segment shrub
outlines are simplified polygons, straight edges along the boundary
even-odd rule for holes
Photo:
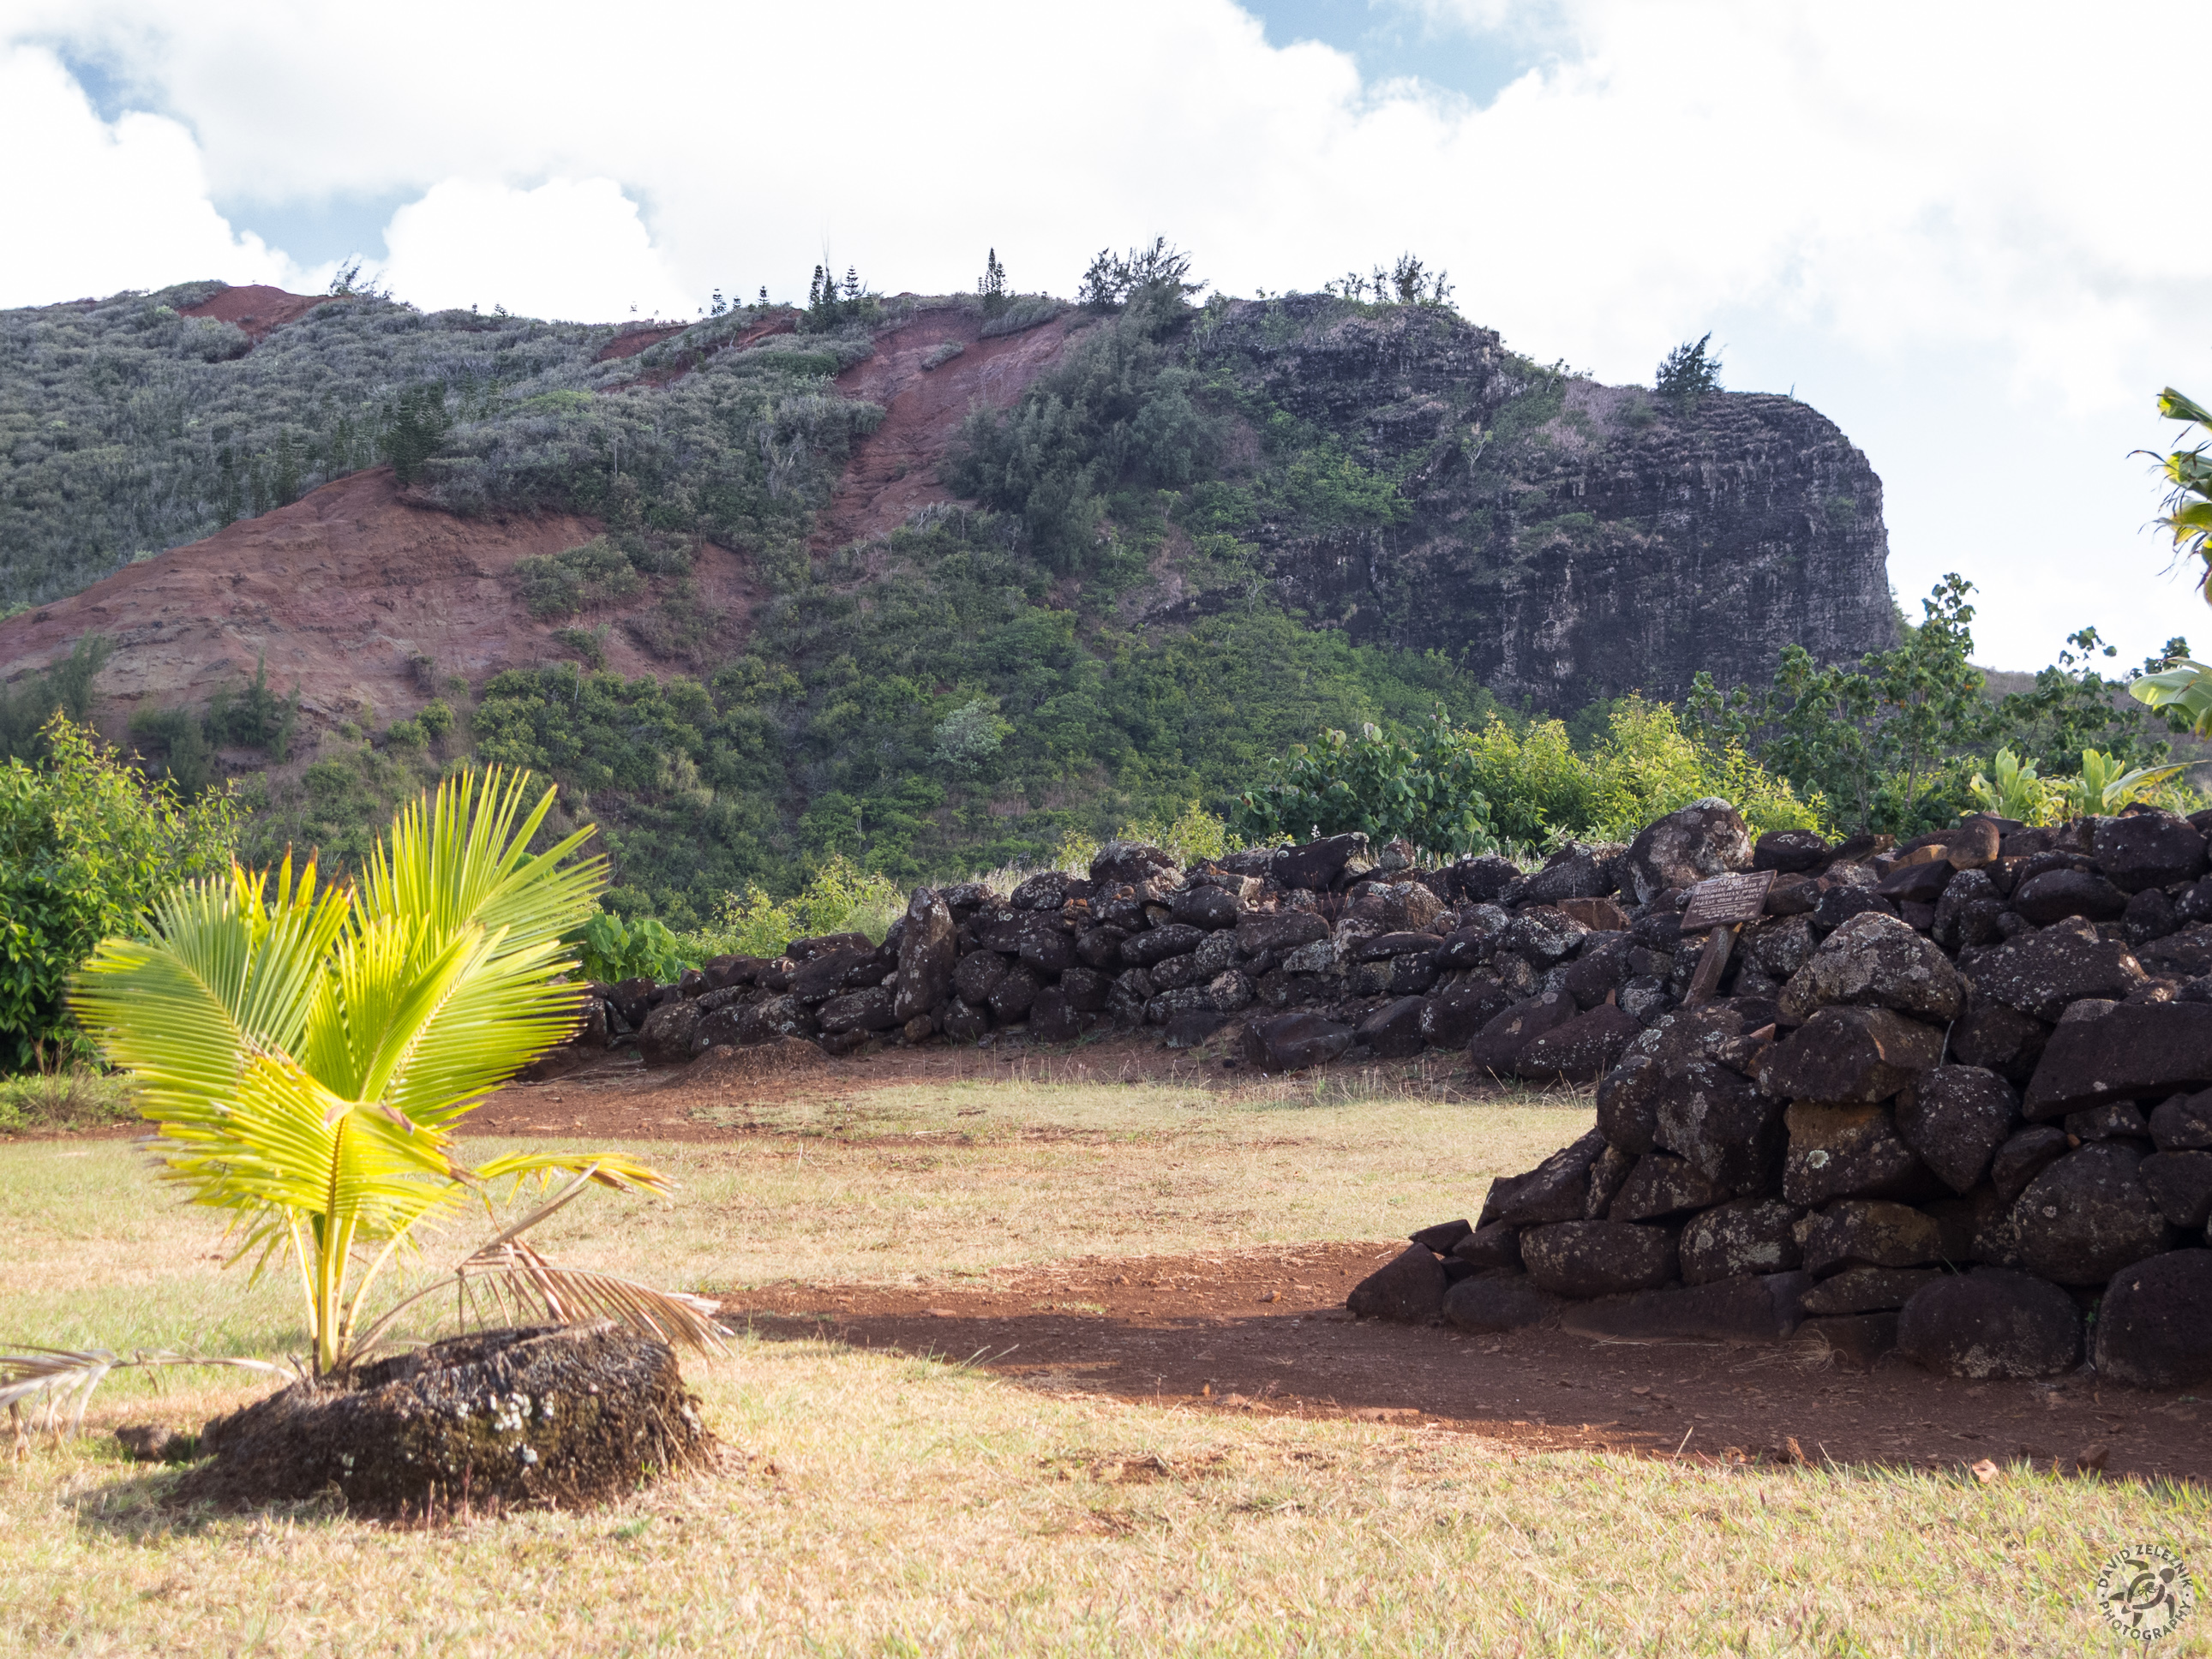
[[[137,932],[155,898],[174,883],[228,866],[240,832],[240,804],[228,793],[210,792],[189,803],[167,782],[149,783],[88,731],[58,714],[40,733],[46,754],[36,768],[15,759],[0,767],[0,1069],[49,1064],[81,1044],[64,1004],[65,982],[103,937]]]
[[[1010,296],[1003,309],[994,316],[988,316],[979,330],[979,338],[991,338],[1018,333],[1054,320],[1067,310],[1065,302],[1051,295],[1041,295]]]
[[[1655,391],[1687,410],[1706,393],[1723,390],[1718,376],[1722,363],[1718,356],[1706,351],[1711,337],[1710,331],[1695,343],[1686,343],[1672,349],[1660,365],[1655,378]]]
[[[1311,745],[1297,745],[1285,761],[1270,763],[1268,781],[1237,798],[1235,824],[1238,833],[1258,840],[1364,832],[1376,847],[1402,838],[1421,851],[1439,855],[1487,851],[1495,845],[1488,804],[1480,789],[1475,759],[1462,733],[1438,714],[1407,739],[1387,734],[1370,722],[1353,737],[1340,730],[1324,730]]]
[[[861,871],[842,857],[833,857],[818,868],[797,896],[779,902],[756,884],[724,896],[710,924],[684,937],[680,945],[688,959],[700,961],[726,954],[775,957],[793,939],[839,933],[861,933],[878,943],[905,908],[908,896],[897,884],[881,876]]]

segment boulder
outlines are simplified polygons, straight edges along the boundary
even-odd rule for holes
[[[1725,1001],[1663,1014],[1639,1036],[1632,1039],[1613,1068],[1600,1082],[1596,1095],[1597,1124],[1610,1142],[1636,1154],[1652,1150],[1660,1101],[1683,1077],[1694,1060],[1712,1059],[1722,1047],[1742,1036],[1741,1015]]]
[[[788,1037],[812,1037],[819,1029],[813,1012],[794,994],[786,994],[744,1006],[735,1035],[738,1045],[749,1046],[777,1042]]]
[[[1848,1268],[1819,1282],[1803,1297],[1804,1312],[1810,1316],[1827,1316],[1901,1310],[1914,1294],[1945,1276],[1940,1268],[1893,1268],[1863,1267]]]
[[[1945,1033],[1882,1007],[1822,1006],[1785,1040],[1768,1049],[1760,1062],[1759,1087],[1772,1097],[1840,1102],[1875,1102],[1888,1099],[1941,1059]]]
[[[1328,890],[1347,863],[1356,858],[1364,860],[1368,854],[1369,842],[1364,834],[1353,832],[1279,850],[1274,855],[1269,874],[1284,890]]]
[[[2159,1211],[2142,1178],[2142,1154],[2124,1143],[2108,1142],[2083,1146],[2055,1159],[2030,1182],[2012,1208],[2021,1258],[2031,1271],[2057,1284],[2100,1285],[2131,1263],[2173,1248],[2177,1232]]]
[[[1901,906],[1919,903],[1933,906],[1940,900],[1956,872],[1937,848],[1928,849],[1936,855],[1902,865],[1893,869],[1875,885],[1875,893]]]
[[[2130,894],[2197,880],[2207,872],[2206,838],[2185,819],[2160,811],[2096,819],[2092,839],[2092,854],[2106,878],[2122,892]]]
[[[1563,912],[1548,906],[1533,906],[1516,914],[1499,933],[1496,948],[1518,955],[1540,970],[1547,969],[1572,955],[1580,945],[1587,931]]]
[[[1564,900],[1600,897],[1613,890],[1613,866],[1623,849],[1619,844],[1569,842],[1549,856],[1543,868],[1522,882],[1518,896],[1522,902],[1554,905]]]
[[[2212,1151],[2185,1151],[2155,1153],[2144,1158],[2138,1175],[2160,1213],[2172,1224],[2188,1232],[2203,1233],[2212,1217]]]
[[[1506,1224],[1494,1223],[1475,1229],[1456,1243],[1449,1253],[1454,1260],[1471,1270],[1484,1271],[1495,1268],[1520,1269],[1522,1263],[1518,1241],[1519,1228]]]
[[[1829,884],[1821,891],[1810,915],[1816,932],[1824,934],[1833,932],[1857,915],[1872,913],[1895,917],[1897,911],[1892,902],[1867,888],[1842,884]]]
[[[1011,964],[1006,957],[988,950],[976,950],[958,959],[952,978],[952,989],[957,995],[972,1005],[981,1006]]]
[[[2172,1251],[2133,1263],[2113,1276],[2099,1306],[2093,1358],[2100,1379],[2145,1388],[2187,1388],[2212,1382],[2212,1250],[2192,1249]]]
[[[1540,1036],[1575,1018],[1577,1011],[1572,998],[1563,991],[1548,991],[1514,1005],[1487,1021],[1468,1046],[1470,1061],[1474,1069],[1504,1075],[1514,1073],[1522,1049]]]
[[[1146,843],[1111,840],[1099,847],[1091,860],[1088,871],[1092,884],[1142,884],[1164,878],[1172,881],[1176,866],[1172,854],[1159,847]]]
[[[1449,1281],[1445,1268],[1433,1251],[1417,1243],[1364,1279],[1348,1294],[1346,1305],[1355,1317],[1386,1319],[1407,1323],[1428,1323],[1441,1316]]]
[[[1385,933],[1425,929],[1442,914],[1443,905],[1431,888],[1420,881],[1407,880],[1393,882],[1368,881],[1357,887],[1346,911],[1349,915],[1374,923]]]
[[[1029,964],[1017,963],[1000,976],[985,1000],[995,1023],[1003,1026],[1024,1020],[1042,987],[1039,976]]]
[[[1083,967],[1067,969],[1060,976],[1059,987],[1072,1008],[1085,1013],[1102,1012],[1107,1007],[1113,984],[1112,977],[1103,972]]]
[[[1785,984],[1810,962],[1816,949],[1812,924],[1808,915],[1767,916],[1741,933],[1737,952],[1775,981]]]
[[[2212,973],[2212,925],[2199,925],[2151,939],[2139,947],[2139,958],[2148,972],[2178,979],[2197,979]],[[2137,901],[2148,896],[2163,897],[2154,889],[2130,902],[2131,910]]]
[[[1883,1200],[1839,1200],[1801,1219],[1795,1229],[1807,1271],[1820,1276],[1852,1263],[1889,1267],[1910,1267],[1933,1264],[1941,1260],[1942,1234],[1936,1218],[1905,1205]]]
[[[1750,1079],[1717,1059],[1698,1059],[1690,1062],[1660,1091],[1650,1137],[1654,1148],[1684,1158],[1717,1187],[1739,1194],[1770,1189],[1785,1146],[1783,1103],[1762,1093]]]
[[[1917,1074],[1898,1098],[1896,1127],[1905,1145],[1954,1192],[1965,1194],[1988,1176],[1993,1157],[2020,1122],[2019,1096],[1999,1075],[1981,1066],[1941,1065]]]
[[[1433,1224],[1418,1231],[1410,1236],[1410,1243],[1425,1247],[1439,1255],[1450,1255],[1461,1243],[1473,1237],[1474,1230],[1472,1223],[1463,1218],[1451,1221]]]
[[[1626,933],[1601,935],[1586,935],[1574,960],[1564,966],[1558,988],[1565,989],[1581,1009],[1587,1011],[1613,1000],[1625,975],[1631,945]]]
[[[1528,1227],[1520,1237],[1522,1257],[1529,1276],[1538,1287],[1564,1297],[1587,1297],[1657,1288],[1676,1276],[1678,1261],[1675,1234],[1662,1227],[1601,1221],[1571,1220]]]
[[[880,985],[829,1000],[816,1012],[822,1031],[827,1035],[838,1035],[851,1031],[872,1032],[889,1030],[906,1023],[895,1013],[895,988],[889,985]]]
[[[1582,1215],[1583,1219],[1607,1219],[1613,1204],[1638,1162],[1638,1157],[1608,1144],[1591,1165],[1587,1195]]]
[[[1790,874],[1815,872],[1826,865],[1832,853],[1830,843],[1814,830],[1785,830],[1765,832],[1753,843],[1751,867],[1755,870],[1770,870]]]
[[[1282,1073],[1305,1069],[1336,1060],[1352,1044],[1352,1028],[1310,1012],[1296,1012],[1256,1022],[1246,1027],[1241,1046],[1245,1064],[1253,1069],[1270,1073]]]
[[[636,1040],[640,1056],[649,1068],[685,1064],[691,1059],[691,1041],[702,1017],[696,1000],[678,998],[661,1004],[647,1014]]]
[[[1083,1033],[1085,1021],[1082,1012],[1073,1006],[1063,990],[1056,985],[1040,988],[1028,1012],[1027,1023],[1032,1041],[1056,1043],[1072,1042]]]
[[[958,959],[955,925],[949,907],[930,888],[921,888],[911,896],[898,947],[898,963],[894,982],[893,1012],[901,1024],[943,1003],[950,994]]]
[[[1950,1052],[1963,1065],[1988,1069],[2013,1084],[2023,1085],[2030,1079],[2051,1028],[2040,1020],[1985,997],[1977,990],[1970,991],[1966,1010],[1951,1029]]]
[[[1354,1042],[1369,1046],[1379,1059],[1407,1058],[1421,1052],[1427,1043],[1420,1028],[1425,1000],[1414,995],[1390,1000],[1365,1015],[1355,1027]]]
[[[1494,979],[1473,978],[1447,988],[1424,1000],[1421,1030],[1425,1042],[1439,1048],[1463,1048],[1489,1021],[1511,1006],[1513,994]]]
[[[1993,1189],[2008,1207],[2045,1168],[2070,1148],[2072,1142],[2063,1131],[2055,1126],[2045,1125],[2021,1127],[2002,1142],[1993,1155],[1989,1174]]]
[[[1554,1317],[1565,1304],[1562,1298],[1539,1287],[1525,1271],[1493,1270],[1478,1273],[1453,1285],[1444,1297],[1442,1312],[1445,1322],[1459,1329],[1477,1333],[1503,1332],[1539,1325]]]
[[[343,1380],[302,1380],[206,1425],[198,1449],[210,1456],[185,1474],[175,1491],[179,1501],[234,1510],[307,1499],[335,1488],[349,1513],[368,1517],[422,1517],[440,1500],[517,1508],[578,1507],[632,1495],[645,1480],[711,1462],[715,1449],[669,1346],[608,1324],[492,1330],[459,1336],[360,1367]]]
[[[1929,930],[1936,942],[1947,950],[1994,944],[2001,938],[1996,920],[2005,907],[1994,879],[1984,870],[1964,871],[1948,885],[1937,903]]]
[[[1069,898],[1071,885],[1088,888],[1089,884],[1071,878],[1066,872],[1055,869],[1038,872],[1018,884],[1009,896],[1008,903],[1018,911],[1058,912]]]
[[[987,1033],[991,1026],[988,1011],[973,1006],[957,996],[947,1002],[940,1017],[940,1029],[948,1038],[957,1042],[974,1042]]]
[[[1832,1104],[1801,1100],[1789,1106],[1785,1117],[1789,1144],[1784,1167],[1783,1197],[1790,1204],[1811,1208],[1838,1198],[1896,1198],[1913,1200],[1933,1195],[1934,1179],[1904,1139],[1889,1112],[1880,1105],[1863,1103]]]
[[[1125,966],[1149,968],[1170,957],[1195,951],[1206,938],[1206,931],[1187,924],[1172,922],[1163,926],[1152,927],[1127,939],[1121,947],[1121,957]]]
[[[1584,1214],[1591,1165],[1606,1148],[1603,1137],[1594,1129],[1522,1175],[1492,1180],[1477,1223],[1478,1231],[1498,1223],[1517,1227],[1578,1219]]]
[[[2151,1113],[2148,1122],[2154,1142],[2160,1152],[2212,1149],[2212,1090],[2194,1096],[2175,1095],[2161,1103]]]
[[[2012,908],[2025,920],[2040,927],[2069,918],[2084,918],[2093,922],[2115,921],[2125,911],[2126,894],[2100,876],[2080,869],[2048,870],[2019,884],[2011,896]]]
[[[1602,1217],[1617,1223],[1645,1221],[1694,1210],[1705,1210],[1729,1194],[1682,1158],[1655,1152],[1638,1158]]]
[[[1803,1318],[1802,1303],[1812,1280],[1802,1273],[1785,1273],[1759,1277],[1742,1277],[1692,1285],[1677,1285],[1567,1304],[1560,1315],[1559,1328],[1569,1333],[1598,1339],[1627,1340],[1698,1340],[1751,1345],[1789,1340]]]
[[[1236,896],[1216,885],[1193,886],[1176,894],[1169,905],[1173,921],[1207,930],[1233,928],[1238,925],[1242,908]]]
[[[1680,1264],[1682,1280],[1688,1285],[1790,1271],[1799,1267],[1803,1256],[1794,1230],[1804,1212],[1771,1197],[1739,1200],[1700,1212],[1685,1224],[1680,1240]]]
[[[1266,951],[1285,953],[1301,945],[1328,938],[1328,926],[1322,917],[1310,912],[1283,911],[1248,915],[1237,921],[1234,936],[1237,948],[1249,957]]]
[[[1664,817],[1642,830],[1615,866],[1620,886],[1638,904],[1646,904],[1663,889],[1685,889],[1711,877],[1750,866],[1753,852],[1747,826],[1735,808],[1724,801],[1709,797]]]
[[[2042,1022],[2055,1022],[2070,1004],[2086,999],[2121,1000],[2145,984],[2148,977],[2136,957],[2124,943],[2102,938],[2090,922],[2068,918],[1977,957],[1970,971],[1975,1003],[1998,1003]]]
[[[2041,1054],[2024,1097],[2023,1109],[2031,1121],[2048,1120],[2115,1099],[2154,1097],[2212,1085],[2212,1003],[2118,1003],[2095,1017],[2069,1018],[2058,1024]]]
[[[1819,1007],[1834,1006],[1882,1007],[1923,1019],[1948,1022],[1960,1012],[1966,988],[1959,973],[1938,947],[1897,918],[1870,911],[1850,918],[1827,938],[1789,981],[1780,1000],[1786,1018],[1803,1021]]]
[[[1615,1006],[1601,1004],[1539,1035],[1522,1047],[1512,1067],[1520,1077],[1534,1079],[1556,1079],[1581,1083],[1595,1082],[1611,1070],[1630,1042],[1642,1033],[1638,1023]]]
[[[1915,1293],[1899,1316],[1898,1351],[1931,1371],[1974,1381],[2047,1376],[2073,1369],[2081,1355],[2081,1316],[2072,1297],[2056,1285],[2020,1273],[1985,1267],[1964,1275],[1945,1275]]]

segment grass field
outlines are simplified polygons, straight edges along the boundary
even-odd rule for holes
[[[732,1456],[722,1471],[649,1489],[614,1509],[393,1530],[306,1509],[215,1519],[161,1509],[168,1474],[123,1462],[104,1431],[63,1443],[34,1436],[0,1470],[0,1650],[81,1653],[1754,1653],[1923,1654],[2142,1651],[2107,1632],[2087,1602],[2097,1565],[2123,1545],[2160,1541],[2212,1567],[2212,1504],[2201,1491],[2055,1479],[2016,1467],[1995,1483],[1854,1468],[1723,1468],[1579,1452],[1534,1454],[1479,1437],[1339,1420],[1233,1417],[1035,1390],[950,1363],[744,1337],[723,1359],[687,1366]],[[1586,1103],[1444,1103],[1417,1095],[1205,1094],[1173,1088],[975,1084],[750,1109],[747,1139],[644,1147],[682,1183],[672,1201],[580,1203],[543,1242],[557,1255],[702,1289],[794,1278],[817,1283],[930,1282],[1008,1264],[1392,1235],[1474,1206],[1485,1176],[1517,1170],[1587,1126]],[[11,1251],[0,1285],[0,1339],[273,1354],[298,1342],[298,1319],[283,1285],[222,1271],[220,1218],[173,1204],[124,1143],[47,1141],[0,1147]],[[186,1425],[244,1396],[119,1378],[94,1407],[93,1429],[152,1418]],[[2212,1652],[2203,1613],[2156,1654]]]

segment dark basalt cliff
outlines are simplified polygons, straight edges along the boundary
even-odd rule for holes
[[[1834,422],[1792,398],[1747,393],[1712,393],[1686,410],[1641,388],[1612,387],[1545,369],[1504,349],[1498,336],[1439,310],[1399,307],[1356,312],[1325,296],[1301,296],[1218,310],[1194,326],[1187,350],[1212,386],[1235,386],[1334,435],[1364,465],[1395,479],[1407,507],[1398,521],[1325,528],[1267,523],[1255,534],[1270,577],[1286,602],[1359,638],[1444,652],[1497,691],[1558,709],[1632,690],[1674,698],[1705,668],[1721,682],[1766,679],[1783,646],[1801,643],[1822,659],[1848,659],[1894,641],[1880,479]]]

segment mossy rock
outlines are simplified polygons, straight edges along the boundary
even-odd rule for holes
[[[345,1379],[302,1382],[206,1425],[200,1446],[212,1455],[185,1475],[173,1499],[231,1509],[307,1498],[334,1490],[355,1514],[398,1516],[461,1506],[578,1507],[629,1492],[646,1480],[703,1461],[714,1447],[669,1346],[611,1325],[501,1329],[459,1337],[360,1368]]]

